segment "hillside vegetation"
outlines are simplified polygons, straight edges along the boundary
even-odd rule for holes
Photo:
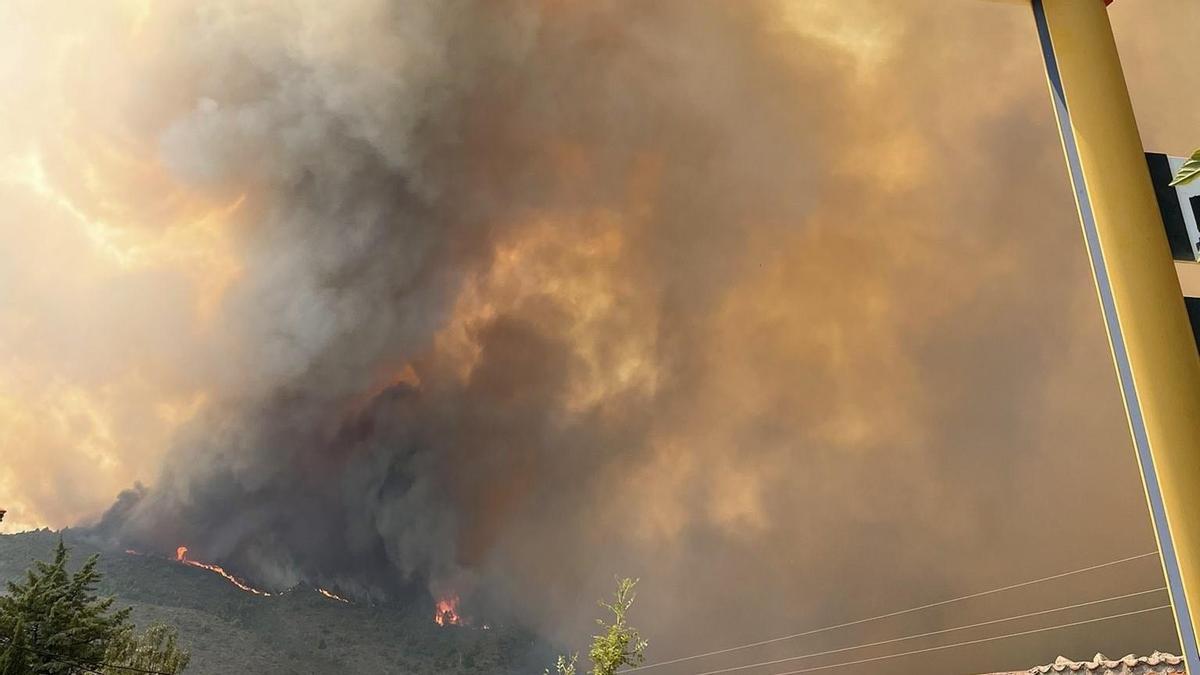
[[[132,606],[132,620],[140,627],[159,621],[178,627],[181,645],[192,652],[188,675],[226,675],[230,673],[298,674],[365,674],[460,675],[540,672],[533,635],[518,628],[498,627],[488,630],[434,625],[427,607],[388,605],[345,604],[324,598],[311,588],[300,587],[276,597],[260,598],[238,590],[215,574],[161,558],[99,551],[67,533],[73,561],[100,552],[101,593],[116,596],[118,606]],[[60,535],[54,532],[40,531],[0,536],[0,581],[20,578],[35,559],[49,559]]]

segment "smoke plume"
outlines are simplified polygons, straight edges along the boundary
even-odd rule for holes
[[[769,31],[763,7],[595,4],[357,2],[335,9],[204,7],[170,16],[195,105],[163,126],[159,146],[166,168],[193,186],[243,202],[238,246],[243,274],[221,301],[215,396],[183,434],[152,490],[121,502],[100,526],[125,542],[159,547],[186,541],[206,555],[285,577],[353,579],[373,593],[416,575],[441,584],[495,564],[528,563],[508,542],[520,542],[549,562],[547,534],[578,532],[595,537],[680,524],[647,524],[618,506],[614,523],[591,523],[601,502],[627,502],[621,492],[654,461],[701,461],[717,449],[691,448],[679,425],[714,393],[703,362],[711,358],[711,325],[729,311],[735,282],[762,268],[760,246],[802,236],[821,178],[814,168],[830,151],[813,130],[831,126],[835,72],[793,62]],[[753,502],[735,490],[710,515],[733,522],[756,517]]]
[[[397,597],[415,589],[462,594],[467,612],[505,612],[561,638],[577,631],[616,572],[644,577],[642,610],[662,655],[700,651],[702,640],[748,641],[1016,580],[1094,563],[1153,547],[1043,89],[1037,52],[1024,13],[986,3],[945,12],[943,2],[815,2],[806,10],[770,2],[358,1],[161,3],[115,17],[45,16],[28,5],[23,21],[75,25],[83,36],[128,30],[131,48],[97,56],[97,69],[128,73],[118,86],[53,79],[90,107],[56,121],[66,140],[43,140],[20,179],[76,209],[90,236],[138,274],[136,294],[118,290],[129,316],[101,309],[84,318],[119,329],[84,347],[85,330],[46,349],[87,353],[74,368],[96,382],[116,381],[113,370],[171,393],[145,456],[148,482],[122,494],[92,531],[122,545],[166,553],[180,546],[274,588],[309,581],[361,599]],[[1169,624],[1150,624],[1108,651],[1169,647]],[[1085,501],[1061,496],[1067,479],[1098,486]],[[1128,541],[1085,556],[1059,542]],[[78,48],[43,48],[45,62],[82,57]],[[1062,636],[1029,648],[1065,652]],[[972,651],[973,664],[1007,653]],[[101,171],[78,170],[81,155]]]

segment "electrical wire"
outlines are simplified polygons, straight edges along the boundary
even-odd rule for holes
[[[1159,555],[1159,551],[1153,551],[1075,570],[979,592],[875,616],[818,628],[806,631],[712,651],[653,663],[630,668],[622,672],[645,670],[737,651],[797,638],[809,636],[908,614],[936,607],[999,593],[1101,569],[1141,559]]]
[[[881,661],[889,659],[938,651],[958,647],[984,643],[997,640],[1009,639],[1049,631],[1067,628],[1146,613],[1171,608],[1170,604],[1064,624],[985,638],[943,645],[900,653],[819,666],[773,674],[771,675],[800,675],[804,673]]]
[[[891,644],[912,640],[930,637],[1039,616],[1150,594],[1167,590],[1166,585],[1157,588],[1064,606],[949,628],[834,649],[810,653],[758,663],[707,671],[696,675],[718,675],[758,667],[774,665]]]

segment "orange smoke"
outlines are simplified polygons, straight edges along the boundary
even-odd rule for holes
[[[217,565],[187,559],[188,548],[185,546],[179,546],[176,551],[176,560],[181,563],[218,574],[231,584],[243,591],[256,595],[264,597],[271,597],[270,593],[256,589],[235,577]]]
[[[362,414],[371,402],[386,391],[402,384],[418,388],[421,384],[421,378],[410,363],[405,362],[399,365],[392,365],[382,368],[379,374],[365,391],[353,398],[349,403],[346,415],[352,417]]]

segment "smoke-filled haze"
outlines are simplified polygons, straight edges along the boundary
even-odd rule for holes
[[[0,500],[7,530],[85,525],[113,543],[166,554],[180,545],[271,588],[316,582],[361,599],[458,592],[467,611],[525,621],[553,640],[579,640],[615,573],[643,578],[637,620],[652,639],[651,661],[788,633],[1144,552],[1154,546],[1048,103],[1031,19],[1021,7],[963,0],[601,1],[348,0],[337,2],[9,2],[0,6]],[[1147,147],[1183,155],[1198,138],[1193,67],[1184,56],[1200,14],[1188,0],[1121,1],[1112,9]],[[1069,656],[1176,648],[1169,616],[1160,614],[929,657],[930,673],[996,670]],[[1154,561],[1027,595],[896,624],[907,631],[1157,586]],[[871,672],[913,672],[913,661],[873,666]]]

